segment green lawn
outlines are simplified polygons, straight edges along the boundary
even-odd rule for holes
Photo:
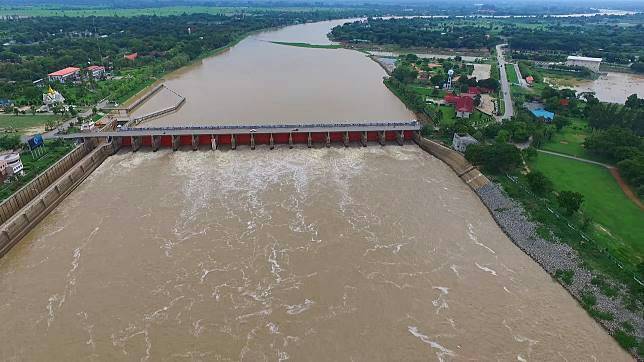
[[[506,64],[505,67],[506,72],[508,79],[509,82],[514,84],[518,84],[519,82],[518,77],[515,70],[513,65],[511,64]]]
[[[550,141],[542,145],[542,149],[550,151],[562,153],[579,157],[591,159],[594,158],[583,148],[583,143],[586,137],[591,134],[587,122],[577,119],[573,119],[570,125],[567,126],[555,133]]]
[[[44,126],[46,122],[53,120],[59,120],[61,116],[51,115],[30,115],[0,115],[0,128],[5,129],[14,128],[20,133],[24,130],[29,128],[38,127]]]
[[[584,195],[583,211],[596,223],[595,228],[591,232],[593,238],[609,250],[616,257],[634,269],[644,259],[644,221],[644,212],[626,197],[607,169],[601,166],[581,162],[557,156],[540,153],[536,160],[530,164],[531,168],[542,172],[550,178],[558,191],[569,190],[579,192]]]

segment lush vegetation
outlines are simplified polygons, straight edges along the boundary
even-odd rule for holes
[[[23,164],[24,175],[9,183],[0,185],[0,202],[6,199],[41,173],[65,155],[71,151],[74,147],[73,143],[59,140],[53,141],[45,141],[45,147],[46,153],[40,157],[34,158],[28,150],[21,153],[21,160]]]
[[[495,36],[490,36],[488,29],[473,25],[455,27],[450,24],[449,20],[443,19],[419,18],[394,18],[390,19],[370,18],[365,21],[358,21],[333,28],[330,36],[335,40],[343,42],[354,43],[394,44],[403,47],[462,48],[485,48],[492,49],[500,40]]]
[[[61,118],[56,115],[0,115],[0,128],[7,132],[9,131],[21,133],[29,129],[36,128],[47,128],[54,125],[59,122]]]
[[[36,80],[45,78],[48,73],[70,66],[84,67],[90,64],[105,65],[115,78],[102,81],[88,80],[80,84],[57,84],[53,86],[66,97],[68,104],[91,105],[106,97],[121,101],[128,98],[166,73],[238,40],[250,32],[257,30],[313,20],[324,20],[335,17],[357,15],[351,12],[323,11],[310,12],[273,11],[249,15],[233,15],[186,14],[161,17],[155,16],[114,17],[110,16],[73,18],[65,17],[27,18],[0,22],[0,43],[8,43],[0,53],[0,98],[13,99],[17,105],[41,105],[43,89],[32,84]],[[124,58],[125,54],[138,53],[138,58],[133,61]]]

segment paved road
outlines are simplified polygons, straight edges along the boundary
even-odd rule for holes
[[[510,90],[510,87],[505,69],[506,63],[503,54],[502,48],[508,44],[500,44],[496,46],[497,58],[500,74],[503,99],[505,105],[505,109],[504,114],[499,119],[509,119],[513,117],[514,113]]]
[[[536,151],[548,154],[557,156],[571,159],[587,163],[598,165],[610,169],[614,168],[615,167],[608,164],[603,163],[582,158],[570,155],[539,149]]]
[[[97,137],[147,136],[172,135],[227,134],[249,134],[288,133],[353,132],[376,131],[399,131],[408,130],[419,131],[420,125],[416,122],[397,122],[377,124],[371,123],[360,124],[332,125],[321,124],[317,125],[284,125],[277,127],[269,126],[209,127],[177,127],[155,128],[131,128],[126,130],[99,132],[94,132],[46,136],[43,138],[65,138],[67,139]]]
[[[520,71],[520,69],[517,63],[514,63],[515,72],[516,72],[519,82],[520,86],[521,86],[527,89],[528,85],[526,81],[522,75]]]

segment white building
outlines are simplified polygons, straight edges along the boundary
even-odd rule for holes
[[[2,175],[4,177],[21,174],[23,169],[23,165],[20,158],[20,153],[8,153],[0,155],[0,172]]]
[[[594,72],[599,73],[600,65],[602,61],[602,58],[597,58],[577,56],[568,56],[565,64],[569,66],[578,66],[587,68]]]
[[[48,88],[48,92],[43,94],[43,101],[44,107],[48,110],[49,110],[56,104],[63,104],[65,100],[65,98],[57,91],[55,91],[51,86]]]
[[[68,67],[58,71],[48,74],[48,79],[50,82],[57,81],[63,83],[67,81],[79,79],[80,75],[80,68],[74,67]]]
[[[465,152],[467,147],[472,144],[478,144],[479,142],[474,138],[468,134],[466,133],[462,134],[454,133],[453,139],[452,148],[458,151],[463,153]]]

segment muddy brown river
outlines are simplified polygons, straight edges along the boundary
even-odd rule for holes
[[[0,361],[260,361],[429,361],[492,360],[515,361],[544,360],[623,361],[631,359],[549,275],[507,239],[474,193],[446,165],[413,145],[379,147],[287,148],[227,151],[124,151],[107,159],[93,174],[0,261]],[[357,52],[356,67],[342,75],[358,82],[375,77],[357,88],[375,97],[339,92],[336,97],[355,97],[356,107],[346,113],[348,118],[367,119],[379,108],[388,117],[402,118],[410,114],[381,86],[382,71]],[[307,59],[312,50],[322,63],[343,67],[342,59],[354,57],[334,51],[288,47],[257,41],[261,38],[320,42],[333,22],[296,26],[246,39],[236,47],[257,47],[254,66],[263,67],[265,47],[287,48]],[[268,103],[272,98],[286,100],[292,85],[303,81],[297,67],[270,67],[283,82],[273,84],[265,100],[249,98],[245,110],[238,110],[239,103],[203,103],[229,115],[252,114],[253,102]],[[283,119],[298,119],[305,103],[311,118],[327,119],[335,103],[315,102],[337,91],[325,83],[282,106]],[[198,72],[227,72],[217,58],[205,60]],[[219,86],[202,85],[206,95]]]

